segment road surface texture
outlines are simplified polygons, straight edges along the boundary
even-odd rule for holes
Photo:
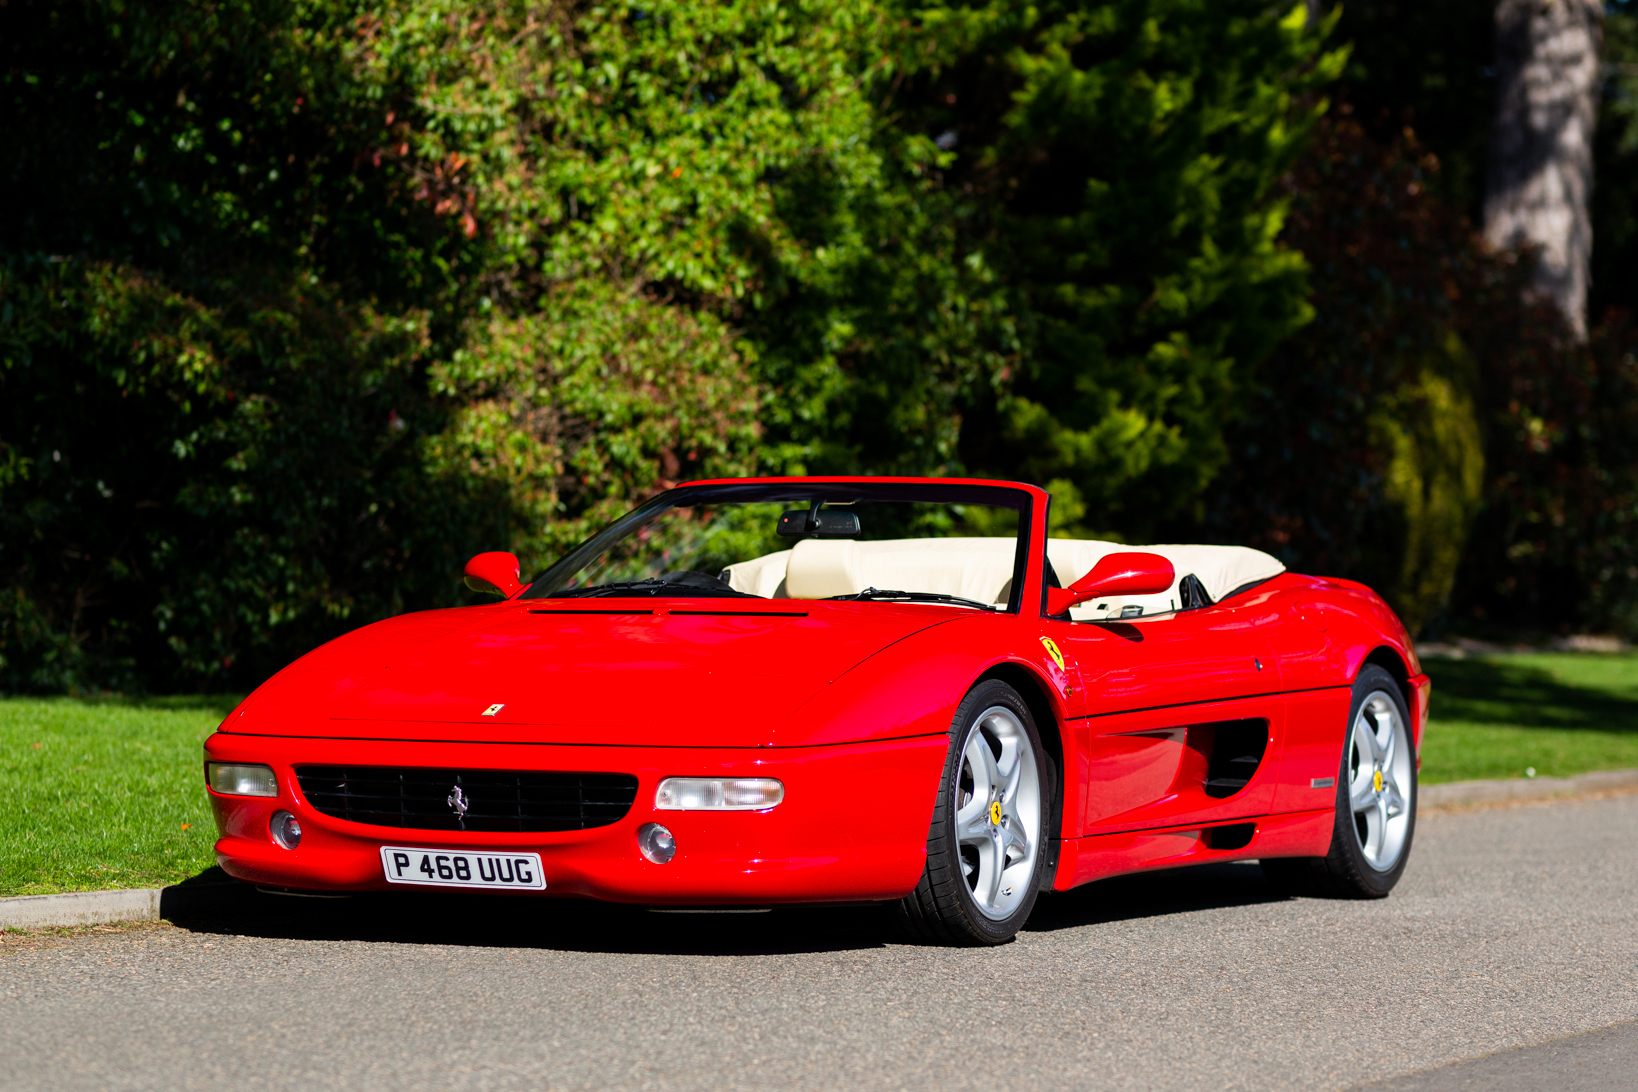
[[[167,924],[0,943],[0,1089],[24,1090],[278,1090],[557,1089],[756,1090],[1343,1089],[1373,1084],[1397,1090],[1638,1088],[1638,927],[1638,795],[1424,817],[1404,881],[1386,901],[1281,900],[1268,892],[1255,865],[1228,865],[1108,881],[1044,900],[1018,942],[988,951],[904,946],[869,908],[725,915],[667,914],[588,904],[429,896],[319,901],[240,893]]]

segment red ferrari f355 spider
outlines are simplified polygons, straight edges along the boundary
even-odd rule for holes
[[[1026,921],[1038,895],[1116,874],[1218,860],[1257,859],[1278,888],[1366,899],[1387,894],[1404,870],[1414,831],[1418,757],[1430,688],[1403,626],[1380,598],[1359,583],[1291,574],[1269,555],[1236,546],[1130,546],[1049,536],[1049,494],[1029,484],[957,479],[796,478],[706,481],[666,491],[609,526],[524,586],[511,554],[481,554],[467,566],[468,584],[501,594],[493,604],[410,614],[369,625],[303,656],[250,695],[206,742],[205,774],[221,836],[214,851],[229,875],[268,888],[319,893],[446,887],[686,907],[890,901],[912,935],[933,943],[990,944],[1008,940]]]

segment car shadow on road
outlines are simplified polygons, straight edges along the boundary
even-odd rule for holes
[[[1124,921],[1286,901],[1287,897],[1273,891],[1264,880],[1260,867],[1254,861],[1207,864],[1117,877],[1090,883],[1066,892],[1043,894],[1024,931],[1049,932]]]
[[[769,955],[881,948],[895,939],[887,913],[879,906],[796,907],[767,911],[677,912],[567,898],[553,899],[431,892],[384,892],[337,898],[271,894],[231,880],[218,869],[211,869],[162,893],[161,917],[192,932],[302,940],[337,940],[639,954]]]
[[[521,948],[630,954],[765,955],[873,949],[904,942],[886,906],[791,907],[759,912],[675,912],[573,899],[546,899],[431,892],[388,892],[341,898],[306,897],[263,893],[212,869],[163,892],[161,916],[192,932],[288,939]],[[1043,895],[1024,931],[1050,932],[1121,921],[1280,901],[1267,887],[1255,863],[1206,865],[1099,881],[1069,892]]]

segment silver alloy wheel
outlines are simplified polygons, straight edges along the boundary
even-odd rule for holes
[[[1013,711],[999,704],[986,709],[973,723],[962,745],[954,823],[962,870],[971,896],[980,912],[992,920],[1004,920],[1017,910],[1028,892],[1040,843],[1042,807],[1039,773],[1033,748],[1025,728]]]
[[[1377,689],[1363,700],[1351,732],[1348,795],[1361,851],[1370,867],[1383,873],[1393,868],[1403,851],[1412,816],[1405,789],[1411,782],[1413,758],[1404,721],[1394,700],[1385,692]]]

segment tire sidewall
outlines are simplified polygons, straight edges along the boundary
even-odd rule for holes
[[[956,897],[968,929],[990,943],[1000,943],[1016,934],[1030,916],[1037,899],[1048,858],[1048,842],[1055,832],[1056,778],[1054,767],[1047,756],[1031,709],[1012,686],[993,678],[976,685],[963,700],[953,719],[946,763],[940,785],[940,823],[930,839],[929,851],[950,854],[957,878]],[[964,741],[980,714],[995,706],[1005,706],[1020,720],[1033,752],[1039,785],[1040,815],[1034,864],[1025,894],[1016,910],[1005,919],[995,920],[981,912],[961,876],[954,822]]]
[[[1413,845],[1416,827],[1419,780],[1411,721],[1402,691],[1392,675],[1375,664],[1365,666],[1354,681],[1337,779],[1336,821],[1334,834],[1336,849],[1362,888],[1371,895],[1386,896],[1398,882],[1407,864]],[[1354,728],[1365,698],[1378,691],[1387,694],[1395,706],[1405,727],[1405,745],[1412,748],[1407,799],[1410,815],[1403,846],[1394,865],[1386,871],[1374,868],[1365,857],[1359,840],[1349,797],[1349,778]]]

